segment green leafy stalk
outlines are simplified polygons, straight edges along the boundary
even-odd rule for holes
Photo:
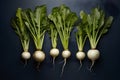
[[[79,51],[83,51],[84,46],[87,38],[87,33],[86,35],[85,28],[89,25],[85,23],[87,23],[86,18],[84,15],[84,12],[82,10],[80,13],[81,20],[82,18],[81,24],[80,22],[78,26],[77,27],[78,32],[77,30],[76,34],[76,39]]]
[[[28,51],[30,39],[29,35],[23,20],[22,15],[22,9],[20,8],[18,8],[16,13],[16,17],[14,19],[13,17],[11,21],[12,27],[16,33],[19,37],[21,41],[22,46],[24,51]]]
[[[77,27],[78,31],[76,33],[76,39],[79,51],[83,51],[84,46],[87,38],[87,35],[85,31],[85,27],[88,25],[82,21]]]
[[[50,14],[48,15],[50,16],[48,16],[50,20],[54,22],[56,28],[59,35],[64,49],[67,50],[68,49],[68,45],[70,36],[70,33],[72,29],[74,24],[77,20],[78,19],[76,13],[72,12],[71,11],[67,6],[63,5],[59,6],[61,7],[55,7],[52,9],[52,13]]]
[[[87,23],[85,24],[89,24],[88,25],[85,30],[88,36],[90,43],[92,49],[95,49],[96,48],[99,41],[102,35],[108,32],[108,28],[110,28],[110,26],[113,20],[113,18],[114,17],[110,16],[106,19],[104,11],[97,8],[94,8],[91,13],[92,14],[87,14],[84,12],[82,12],[81,17],[82,15],[81,19],[82,19]]]
[[[30,9],[24,10],[23,15],[25,22],[26,25],[29,31],[30,32],[35,44],[37,50],[41,50],[43,45],[44,38],[46,30],[48,23],[47,19],[47,15],[46,12],[47,14],[46,7],[47,6],[43,5],[41,6],[37,6],[34,11],[34,12]]]
[[[52,47],[55,48],[57,47],[57,43],[58,33],[56,28],[53,22],[50,21],[49,25],[50,29],[48,31],[49,34],[51,39]]]

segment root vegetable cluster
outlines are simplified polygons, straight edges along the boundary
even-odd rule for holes
[[[31,55],[29,51],[28,52],[29,48],[30,39],[31,39],[35,42],[34,43],[36,50],[33,54],[33,59],[39,64],[44,61],[46,56],[44,55],[47,54],[43,52],[43,46],[45,34],[48,33],[51,41],[51,49],[49,52],[49,53],[53,60],[52,61],[53,65],[55,65],[55,61],[56,59],[60,54],[60,49],[57,48],[58,37],[59,37],[63,47],[63,52],[62,50],[61,56],[63,57],[64,61],[62,69],[61,74],[62,75],[67,61],[70,57],[72,53],[71,52],[69,48],[69,43],[71,35],[71,33],[73,29],[77,29],[77,31],[75,33],[76,42],[78,47],[78,52],[76,52],[76,59],[78,59],[80,63],[80,69],[82,66],[82,62],[85,58],[87,56],[90,61],[91,59],[92,65],[91,63],[90,70],[91,70],[94,65],[95,61],[100,58],[100,52],[97,48],[97,46],[101,38],[104,34],[108,32],[108,30],[112,24],[113,18],[114,17],[110,16],[107,18],[106,19],[105,12],[99,8],[96,8],[92,9],[90,14],[88,14],[82,10],[81,12],[80,10],[80,21],[79,18],[74,11],[73,13],[70,8],[63,4],[63,5],[58,6],[53,8],[50,14],[48,16],[47,13],[47,9],[46,5],[37,6],[33,12],[31,9],[26,9],[22,10],[22,8],[18,8],[16,12],[16,16],[13,18],[11,20],[12,27],[16,33],[19,37],[23,50],[22,55],[21,53],[22,58],[26,61],[31,58]],[[88,50],[87,55],[84,50],[84,49],[86,42],[87,38],[89,40],[90,46],[91,48]]]

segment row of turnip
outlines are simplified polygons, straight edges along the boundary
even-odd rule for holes
[[[64,59],[64,63],[63,65],[61,74],[63,73],[65,65],[67,60],[71,55],[71,53],[68,47],[69,45],[69,41],[71,33],[75,25],[79,18],[76,14],[76,13],[71,11],[70,8],[65,5],[61,5],[57,7],[54,7],[49,15],[47,17],[47,9],[45,5],[40,5],[42,6],[37,6],[33,12],[31,9],[26,9],[22,10],[21,8],[18,8],[16,12],[16,16],[11,20],[12,26],[12,27],[18,36],[19,36],[23,49],[22,57],[26,62],[29,58],[30,60],[31,55],[28,50],[29,49],[30,37],[33,39],[36,49],[36,50],[33,54],[33,59],[39,63],[41,63],[45,58],[45,54],[42,50],[45,34],[47,31],[49,35],[51,40],[52,45],[52,49],[50,51],[50,55],[52,56],[53,60],[53,65],[55,62],[55,60],[58,55],[59,57],[59,49],[57,49],[57,40],[59,35],[63,48],[62,56]],[[76,25],[77,30],[75,34],[78,48],[78,52],[76,53],[76,57],[80,62],[81,67],[82,65],[82,59],[83,61],[86,55],[84,51],[84,46],[87,38],[88,38],[90,43],[91,49],[87,51],[87,56],[91,61],[92,63],[90,69],[90,71],[93,66],[95,61],[99,58],[100,54],[99,50],[97,48],[97,44],[98,44],[101,37],[102,36],[107,32],[108,32],[108,28],[109,28],[113,20],[113,18],[114,17],[110,16],[107,18],[106,19],[105,12],[99,8],[96,8],[92,9],[90,14],[88,14],[82,10],[81,12],[80,10],[80,18],[81,20],[77,26]]]

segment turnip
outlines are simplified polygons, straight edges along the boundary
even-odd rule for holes
[[[30,52],[24,51],[24,53],[23,51],[21,55],[22,57],[22,58],[26,60],[30,58],[31,57]]]
[[[94,64],[95,60],[97,60],[99,58],[100,54],[99,50],[95,49],[90,49],[87,54],[88,58],[92,61],[92,66],[91,64],[90,70],[91,70]]]
[[[34,52],[33,56],[34,60],[38,62],[37,67],[35,68],[39,69],[39,67],[40,63],[44,61],[45,57],[45,53],[43,51],[39,50],[38,50]]]
[[[48,26],[48,23],[46,7],[47,6],[43,5],[41,6],[37,6],[34,11],[34,12],[30,9],[24,10],[23,15],[25,23],[30,33],[35,45],[36,49],[36,50],[33,55],[34,60],[38,62],[38,64],[37,69],[38,68],[40,67],[38,67],[40,64],[40,63],[44,61],[45,57],[45,54],[42,50],[44,39],[45,34],[47,26]]]
[[[65,68],[67,57],[68,59],[71,55],[71,52],[69,50],[65,50],[62,52],[62,56],[64,59],[64,63],[62,69],[61,75],[62,77],[64,70],[64,66]]]
[[[23,51],[21,55],[24,60],[25,60],[25,64],[27,64],[27,60],[30,59],[31,55],[28,51],[29,47],[30,38],[27,30],[22,17],[22,9],[20,8],[18,8],[16,13],[16,17],[14,19],[13,17],[11,24],[12,22],[12,27],[16,33],[19,37],[23,48]]]
[[[56,57],[59,55],[59,50],[56,48],[54,48],[50,50],[50,54],[53,58],[53,65],[54,65]]]
[[[52,49],[50,51],[50,55],[52,56],[53,60],[53,65],[54,65],[56,57],[59,55],[59,49],[57,49],[57,43],[58,33],[54,24],[52,21],[49,21],[49,27],[50,27],[47,32],[49,33],[52,45]]]
[[[34,59],[38,62],[42,62],[45,58],[45,53],[42,51],[35,51],[33,55]]]
[[[82,66],[82,60],[84,60],[85,56],[85,52],[81,51],[78,51],[76,54],[76,58],[80,61],[80,65],[79,70]]]
[[[99,58],[100,54],[99,50],[97,49],[96,48],[99,41],[102,35],[106,33],[107,31],[108,33],[108,28],[109,28],[113,20],[113,18],[114,17],[110,16],[106,19],[104,11],[97,8],[94,8],[91,13],[92,14],[87,14],[83,11],[81,14],[81,18],[88,26],[85,27],[85,30],[89,39],[91,47],[91,48],[87,53],[88,58],[92,61],[92,66],[91,64],[90,70],[91,72],[91,70],[94,65],[95,61]]]
[[[69,40],[71,31],[73,28],[74,23],[76,22],[78,18],[76,14],[76,13],[70,11],[72,10],[68,9],[70,8],[64,5],[62,5],[58,7],[54,7],[52,10],[52,13],[48,16],[51,21],[53,21],[53,23],[54,23],[58,33],[60,37],[60,39],[62,43],[64,50],[62,53],[62,57],[64,58],[64,63],[62,69],[61,76],[63,74],[64,68],[66,64],[66,60],[70,57],[71,53],[68,48]]]
[[[87,35],[85,31],[85,27],[88,26],[84,23],[83,19],[80,24],[79,22],[79,25],[77,27],[76,38],[78,49],[79,50],[76,54],[76,58],[80,61],[80,67],[79,70],[82,66],[82,60],[84,60],[85,56],[85,52],[83,52],[83,50],[87,37]],[[83,11],[80,12],[80,16],[81,18],[81,14]]]

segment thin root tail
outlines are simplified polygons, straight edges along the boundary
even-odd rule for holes
[[[66,59],[64,59],[64,63],[62,67],[61,76],[62,77],[64,70],[66,63]]]
[[[90,71],[91,72],[94,65],[95,61],[92,61],[92,63],[89,69]]]
[[[55,68],[55,58],[54,56],[52,61],[53,67],[54,70]]]
[[[55,58],[54,56],[52,62],[54,66],[55,63]]]
[[[82,66],[82,61],[80,59],[80,63],[79,70],[80,70]]]

